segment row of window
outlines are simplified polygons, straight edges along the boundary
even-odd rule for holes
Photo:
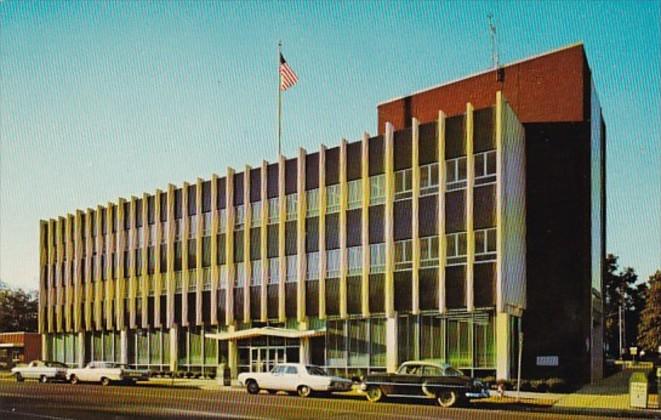
[[[474,168],[476,185],[481,185],[495,181],[496,167],[496,150],[474,154]],[[446,161],[446,186],[448,192],[466,187],[466,157],[460,157]],[[438,162],[420,166],[420,196],[437,193],[439,181]],[[395,172],[395,200],[411,198],[412,193],[412,168]],[[385,174],[369,177],[369,205],[382,204],[385,200]],[[347,209],[360,208],[362,199],[362,179],[347,182]],[[326,186],[326,212],[330,214],[340,211],[340,184]],[[319,189],[306,190],[306,217],[313,217],[319,215]],[[285,196],[286,221],[295,220],[297,216],[298,193]],[[279,197],[272,197],[267,202],[267,215],[269,224],[279,222]],[[260,226],[262,217],[262,201],[250,203],[251,227]],[[234,219],[235,229],[243,229],[245,225],[246,210],[244,205],[235,206]],[[144,232],[138,228],[134,245],[132,236],[125,243],[126,248],[142,247]],[[207,235],[211,233],[211,213],[202,213],[203,232]],[[226,209],[220,209],[219,229],[221,233],[226,231],[227,223]],[[196,236],[198,218],[194,214],[190,219],[189,237]],[[183,232],[183,219],[175,219],[175,238],[180,239]],[[149,244],[154,245],[156,235],[155,224],[149,224]],[[162,231],[166,232],[166,222],[162,222]],[[166,235],[162,235],[161,241],[165,243]],[[69,240],[65,234],[65,244]],[[92,244],[96,252],[96,242]],[[97,236],[95,230],[91,236]]]
[[[496,228],[479,229],[474,232],[475,252],[476,259],[482,261],[493,260],[496,256]],[[467,241],[466,232],[446,234],[446,259],[448,265],[462,264],[466,263],[467,251]],[[395,271],[410,270],[412,266],[413,256],[413,244],[412,239],[394,242],[394,255]],[[438,264],[439,254],[438,236],[420,238],[420,263],[421,267],[433,266]],[[370,273],[379,273],[385,271],[385,243],[370,244]],[[362,271],[362,246],[347,248],[347,265],[348,275],[359,275]],[[341,255],[340,249],[326,250],[326,278],[340,277]],[[319,278],[319,252],[307,253],[306,278],[311,281]],[[297,275],[297,255],[286,256],[286,281],[296,281]],[[268,258],[268,275],[269,283],[277,283],[279,279],[279,257]],[[251,284],[261,284],[261,260],[252,260],[251,264],[252,270],[250,274]],[[244,263],[236,263],[236,279],[245,279]],[[103,273],[106,269],[106,259],[102,256],[101,261]],[[226,266],[221,264],[221,280]],[[96,265],[92,263],[92,274],[94,278]],[[113,262],[117,263],[117,254],[113,254]],[[135,260],[140,264],[141,260],[138,255]],[[153,259],[153,254],[149,253],[147,257]],[[75,267],[71,264],[71,275]],[[64,275],[60,276],[64,285]]]

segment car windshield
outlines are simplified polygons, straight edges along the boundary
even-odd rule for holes
[[[306,367],[308,374],[318,376],[327,376],[327,374],[322,368],[315,366],[308,366]]]

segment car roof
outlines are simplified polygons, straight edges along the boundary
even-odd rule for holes
[[[449,367],[449,365],[445,364],[446,365],[437,364],[432,362],[420,361],[408,361],[401,364],[400,367],[405,366],[411,365],[426,366],[434,367],[442,369]]]

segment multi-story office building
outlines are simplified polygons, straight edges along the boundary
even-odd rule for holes
[[[519,331],[524,328],[524,366],[529,375],[556,374],[583,380],[599,374],[601,342],[601,263],[604,252],[604,128],[583,50],[580,45],[543,55],[379,105],[379,134],[311,152],[300,149],[297,156],[238,170],[228,168],[225,174],[113,202],[41,222],[40,260],[41,270],[40,321],[45,356],[77,365],[89,360],[115,360],[155,370],[213,372],[222,364],[233,372],[266,369],[279,361],[307,361],[347,375],[393,369],[404,360],[421,359],[447,363],[473,374],[509,377],[515,373]]]

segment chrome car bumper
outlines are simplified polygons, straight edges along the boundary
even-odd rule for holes
[[[332,391],[341,392],[350,391],[352,388],[353,383],[347,383],[341,382],[339,383],[333,383],[329,384],[328,389],[328,391]]]
[[[475,392],[475,391],[465,393],[466,398],[474,399],[489,398],[490,396],[489,392],[487,389],[483,389],[483,390]]]

